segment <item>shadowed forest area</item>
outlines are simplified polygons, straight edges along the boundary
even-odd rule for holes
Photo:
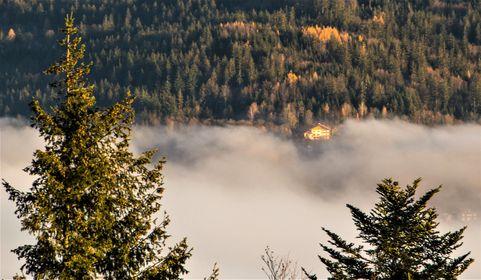
[[[87,44],[86,59],[94,64],[92,79],[97,88],[96,93],[99,105],[106,106],[122,99],[129,88],[137,98],[134,105],[138,121],[147,124],[232,122],[281,127],[287,134],[321,120],[335,123],[350,117],[365,117],[388,118],[396,116],[418,123],[435,124],[463,121],[479,121],[481,110],[481,6],[480,0],[460,1],[424,0],[408,1],[380,0],[290,0],[268,1],[211,0],[73,1],[5,1],[0,0],[0,114],[4,116],[28,115],[28,102],[34,97],[49,106],[55,96],[48,87],[48,79],[41,73],[60,52],[56,46],[65,13],[73,10],[79,23],[80,32]]]

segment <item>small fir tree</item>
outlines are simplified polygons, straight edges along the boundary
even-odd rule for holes
[[[21,268],[35,278],[60,279],[177,279],[186,272],[185,263],[191,254],[185,239],[172,247],[166,248],[166,227],[170,221],[166,215],[160,223],[154,222],[154,216],[161,208],[160,201],[163,193],[161,172],[164,161],[160,161],[151,168],[148,167],[156,151],[150,150],[136,158],[129,150],[134,113],[132,107],[133,98],[129,96],[124,100],[107,109],[95,108],[94,86],[88,84],[85,77],[90,71],[91,65],[81,62],[84,56],[85,46],[82,42],[72,16],[66,16],[64,32],[65,36],[59,43],[66,51],[65,56],[45,71],[58,77],[52,85],[61,98],[60,104],[49,112],[45,111],[37,100],[32,103],[32,126],[38,129],[46,144],[45,149],[35,151],[32,164],[24,170],[37,178],[27,192],[19,191],[4,180],[3,184],[10,197],[16,204],[16,213],[22,224],[22,230],[27,231],[35,237],[36,243],[32,245],[23,245],[13,251],[26,262]]]
[[[461,241],[465,227],[457,231],[440,234],[437,230],[438,222],[436,222],[437,214],[435,209],[427,207],[427,203],[434,195],[440,191],[440,187],[431,190],[426,193],[416,200],[414,195],[421,179],[415,180],[413,184],[401,189],[397,182],[385,178],[377,188],[377,192],[380,196],[380,200],[369,214],[364,213],[354,206],[347,205],[351,212],[355,225],[360,233],[359,237],[368,247],[354,245],[345,241],[335,233],[323,228],[330,238],[329,244],[334,247],[322,244],[320,245],[330,258],[320,256],[320,260],[324,263],[331,276],[329,279],[396,279],[423,280],[454,279],[467,269],[474,259],[468,258],[469,252],[456,258],[451,257],[452,252],[462,245]],[[309,275],[310,279],[317,279],[315,275]]]

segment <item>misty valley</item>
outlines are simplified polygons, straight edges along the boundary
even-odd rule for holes
[[[319,266],[317,255],[322,253],[318,243],[324,239],[320,227],[327,227],[341,234],[349,241],[355,241],[356,234],[345,204],[349,203],[365,209],[371,208],[376,200],[375,186],[380,180],[379,174],[398,179],[401,184],[407,184],[416,177],[424,177],[421,191],[443,183],[444,189],[433,202],[440,215],[441,231],[468,225],[464,242],[474,258],[481,257],[479,238],[481,233],[480,180],[479,168],[481,153],[479,146],[480,126],[466,125],[446,127],[427,127],[399,121],[349,121],[339,127],[338,134],[330,142],[323,142],[312,155],[305,147],[305,142],[287,139],[252,127],[186,127],[173,130],[166,127],[137,126],[134,130],[133,152],[138,153],[149,147],[159,148],[158,157],[166,155],[165,177],[166,191],[164,205],[173,222],[169,228],[173,236],[186,236],[195,251],[188,265],[190,278],[201,278],[209,274],[213,263],[217,262],[221,270],[222,278],[263,278],[261,255],[267,245],[280,255],[287,255],[310,272],[316,272],[321,279],[328,276]],[[34,149],[42,147],[42,141],[33,129],[10,119],[2,119],[0,123],[2,132],[1,153],[2,178],[26,187],[31,179],[20,171],[27,165]],[[2,270],[2,278],[16,273],[21,263],[8,250],[31,239],[20,231],[20,225],[14,216],[12,204],[2,195],[2,245]],[[481,272],[481,266],[476,263],[462,276],[466,279],[476,278]],[[24,145],[20,151],[16,149],[21,141]]]

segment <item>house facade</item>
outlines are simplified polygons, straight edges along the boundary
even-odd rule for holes
[[[304,138],[307,140],[330,140],[332,136],[332,128],[326,125],[319,123],[316,126],[310,129],[304,133]]]

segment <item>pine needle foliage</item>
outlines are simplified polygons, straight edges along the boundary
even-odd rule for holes
[[[166,243],[168,237],[166,229],[170,219],[166,214],[158,224],[153,216],[162,208],[160,202],[164,190],[162,186],[162,168],[165,161],[161,160],[149,168],[156,150],[147,151],[136,157],[129,150],[134,113],[132,107],[133,98],[128,94],[124,100],[106,109],[95,108],[94,86],[89,84],[86,78],[93,64],[82,63],[85,47],[74,24],[73,15],[65,18],[64,38],[58,42],[65,51],[65,55],[46,70],[46,74],[54,74],[57,78],[51,85],[59,95],[59,104],[48,112],[36,101],[32,102],[32,127],[36,128],[46,143],[44,149],[35,151],[32,164],[24,170],[36,178],[28,191],[19,191],[4,180],[3,184],[9,196],[16,204],[16,213],[22,224],[22,229],[35,237],[36,244],[20,246],[12,251],[25,261],[22,270],[38,279],[177,279],[186,272],[184,265],[191,253],[185,239],[169,248]]]
[[[438,223],[436,210],[427,206],[428,201],[440,190],[441,186],[430,190],[416,200],[415,195],[421,179],[415,180],[412,185],[407,185],[404,189],[391,179],[385,179],[377,186],[377,192],[380,196],[380,200],[368,215],[352,205],[347,205],[351,212],[356,227],[359,232],[359,237],[367,246],[357,246],[353,243],[348,243],[335,233],[323,228],[330,238],[329,245],[321,244],[322,249],[326,252],[329,257],[318,256],[332,277],[328,279],[392,279],[421,280],[455,279],[468,268],[473,261],[467,253],[455,258],[450,255],[462,245],[461,241],[465,227],[453,232],[442,234],[437,230]],[[309,279],[317,279],[315,275],[310,275]]]

